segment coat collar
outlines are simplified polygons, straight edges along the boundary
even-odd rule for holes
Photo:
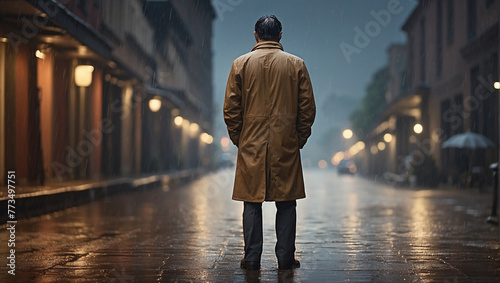
[[[284,50],[282,45],[278,42],[274,41],[262,41],[258,43],[253,46],[252,51],[259,49],[281,49],[282,51]]]

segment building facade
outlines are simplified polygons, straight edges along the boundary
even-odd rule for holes
[[[500,80],[498,71],[500,46],[499,39],[500,0],[459,0],[439,0],[433,1],[421,0],[403,26],[407,36],[405,63],[403,75],[404,83],[391,76],[389,83],[386,109],[381,115],[380,123],[373,133],[373,143],[383,141],[384,134],[389,134],[393,137],[387,142],[389,150],[382,157],[387,166],[386,174],[389,179],[395,175],[404,176],[420,174],[418,182],[422,185],[434,185],[438,182],[446,182],[456,184],[467,183],[464,177],[474,166],[486,174],[488,164],[498,161],[499,128],[498,91],[493,85]],[[467,131],[476,132],[489,138],[497,145],[495,149],[474,151],[473,156],[460,149],[441,148],[442,143],[452,136]],[[389,58],[389,65],[393,65]]]
[[[205,165],[210,148],[212,90],[211,85],[211,38],[214,13],[209,1],[162,1],[178,17],[162,26],[157,26],[147,12],[148,1],[133,0],[121,1],[76,1],[24,1],[1,0],[0,7],[0,178],[4,184],[6,171],[15,170],[19,184],[39,184],[72,180],[81,180],[147,174],[194,168]],[[172,45],[179,42],[178,38],[191,38],[189,49]],[[177,54],[178,50],[186,52],[185,61],[174,55],[169,58],[166,54]],[[166,45],[158,45],[157,34],[163,31]],[[164,31],[176,29],[177,25],[185,27],[177,34]],[[205,34],[202,44],[195,31]],[[194,14],[184,15],[186,10]],[[181,118],[185,122],[176,124]]]

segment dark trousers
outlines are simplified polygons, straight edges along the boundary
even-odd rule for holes
[[[276,202],[276,232],[277,240],[275,250],[279,265],[285,265],[294,262],[296,228],[296,201]],[[245,247],[245,261],[249,261],[260,262],[262,252],[263,242],[262,206],[262,203],[256,203],[244,202],[243,221],[243,228]]]

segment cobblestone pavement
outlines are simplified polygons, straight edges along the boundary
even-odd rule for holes
[[[15,276],[9,275],[6,260],[10,250],[7,246],[10,233],[5,224],[0,231],[1,250],[0,282],[258,282],[500,282],[500,234],[499,227],[484,223],[491,210],[491,195],[467,190],[415,190],[390,188],[356,176],[339,176],[332,170],[305,169],[307,199],[298,201],[297,257],[301,262],[301,268],[289,271],[278,271],[274,251],[274,203],[264,204],[264,248],[261,271],[244,271],[239,268],[243,244],[241,219],[242,203],[230,200],[234,168],[204,176],[185,186],[119,195],[41,217],[20,220],[15,226]]]

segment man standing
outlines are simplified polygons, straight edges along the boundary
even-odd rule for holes
[[[299,150],[303,147],[311,133],[311,127],[314,121],[316,111],[312,87],[308,72],[303,60],[284,51],[280,43],[282,26],[278,19],[273,15],[267,15],[256,21],[254,34],[257,43],[250,52],[237,58],[232,65],[227,84],[223,112],[230,139],[238,148],[238,154],[233,195],[234,200],[244,201],[243,224],[245,257],[241,262],[241,267],[247,269],[259,269],[263,243],[262,218],[262,201],[275,201],[277,209],[276,218],[276,231],[277,241],[275,249],[279,269],[290,269],[299,267],[300,263],[295,259],[296,209],[296,199],[306,198]]]

